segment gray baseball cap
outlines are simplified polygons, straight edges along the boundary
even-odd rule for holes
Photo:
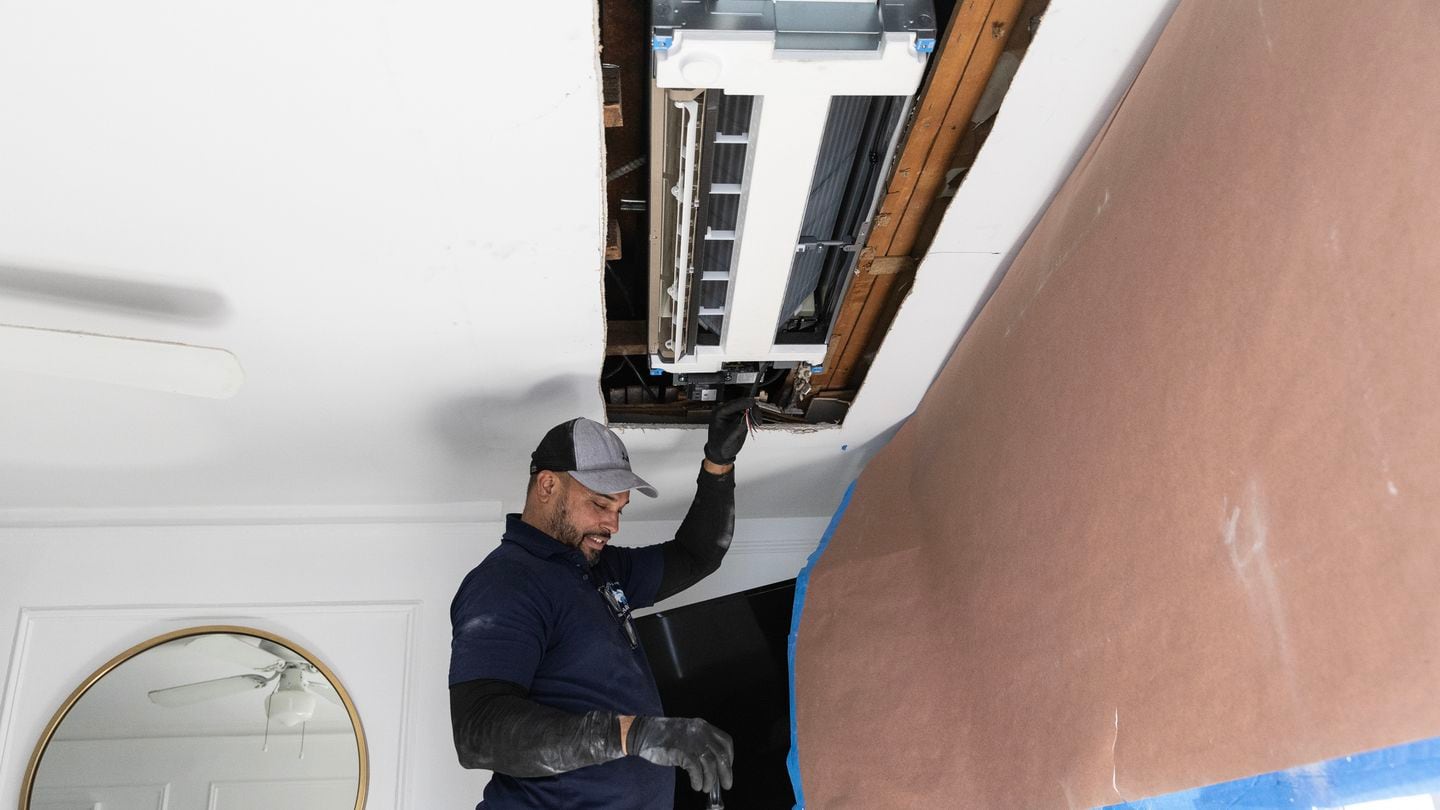
[[[530,469],[532,475],[540,471],[568,472],[574,479],[593,491],[609,494],[635,489],[652,498],[658,494],[655,488],[632,472],[627,450],[617,434],[605,426],[581,416],[558,425],[548,432],[532,454]]]

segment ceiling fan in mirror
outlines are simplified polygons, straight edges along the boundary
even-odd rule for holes
[[[197,637],[186,644],[186,649],[253,670],[247,673],[148,691],[151,703],[170,708],[190,705],[272,687],[265,704],[267,719],[289,728],[307,722],[316,714],[317,696],[343,708],[343,700],[324,675],[308,660],[285,647],[266,639],[259,639],[256,646],[230,634],[211,634]]]
[[[235,355],[224,349],[173,342],[0,323],[0,367],[34,373],[106,383],[206,398],[227,399],[235,395],[244,381],[244,374]]]

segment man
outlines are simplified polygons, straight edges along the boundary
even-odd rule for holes
[[[632,488],[654,498],[657,491],[631,471],[628,454],[616,433],[583,417],[552,428],[533,453],[523,514],[509,515],[502,544],[464,578],[452,604],[451,713],[455,745],[462,766],[494,770],[480,807],[490,810],[514,808],[673,808],[675,765],[685,769],[694,790],[731,787],[733,750],[729,735],[700,719],[663,717],[657,688],[630,618],[631,608],[643,608],[689,587],[717,569],[730,543],[734,521],[734,461],[747,436],[752,398],[728,401],[713,412],[695,498],[673,541],[638,549],[609,546]]]

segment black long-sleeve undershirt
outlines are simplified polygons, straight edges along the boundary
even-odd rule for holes
[[[613,760],[622,756],[617,715],[599,710],[576,715],[529,700],[524,686],[501,680],[474,680],[455,685],[450,690],[452,729],[457,755],[462,767],[486,769],[516,777],[543,777]]]
[[[665,599],[690,587],[718,569],[733,537],[735,516],[734,503],[735,480],[733,470],[717,475],[702,470],[697,480],[697,492],[674,539],[661,545],[664,567],[656,601]]]
[[[520,778],[549,776],[622,757],[617,714],[600,710],[577,715],[530,700],[525,687],[508,681],[483,679],[459,683],[450,688],[452,728],[456,749],[462,768],[483,768]],[[734,528],[734,471],[717,475],[702,470],[698,477],[696,494],[675,538],[661,545],[664,566],[656,602],[682,591],[717,570],[730,544]]]

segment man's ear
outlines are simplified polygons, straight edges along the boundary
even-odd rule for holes
[[[563,485],[560,479],[560,474],[544,469],[537,474],[536,487],[536,494],[542,502],[548,502],[554,500],[560,493]]]

